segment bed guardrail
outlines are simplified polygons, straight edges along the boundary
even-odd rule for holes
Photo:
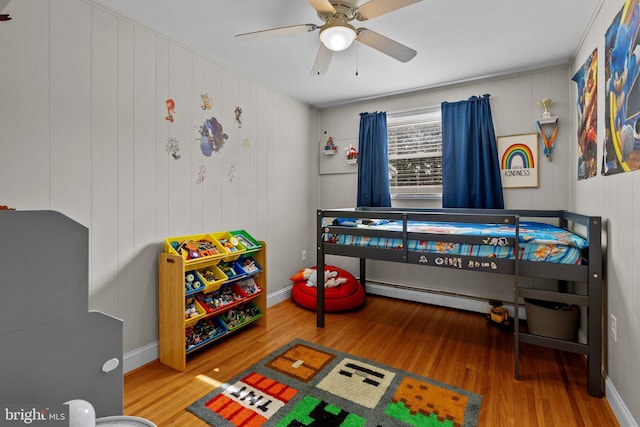
[[[515,277],[514,294],[516,313],[514,377],[518,378],[518,363],[519,343],[524,342],[588,355],[588,389],[590,396],[601,397],[603,393],[603,380],[601,372],[602,326],[602,275],[601,218],[560,210],[512,210],[363,208],[352,209],[330,209],[317,211],[317,270],[324,271],[326,254],[360,258],[360,282],[366,290],[366,259],[372,259],[506,274]],[[504,259],[456,255],[450,258],[442,254],[410,250],[408,242],[412,240],[426,240],[457,243],[486,244],[486,237],[417,232],[408,232],[408,221],[512,224],[515,228],[515,237],[494,243],[514,248],[514,259]],[[587,306],[588,314],[586,344],[570,342],[519,332],[517,311],[524,298],[534,298]],[[520,220],[542,219],[581,235],[589,242],[589,247],[583,250],[583,264],[572,265],[520,260]],[[325,235],[341,234],[397,239],[402,243],[397,247],[386,248],[342,245],[325,240]],[[382,230],[362,229],[331,224],[324,224],[325,218],[345,218],[402,221],[402,230]],[[558,280],[563,291],[551,292],[519,287],[520,276],[544,278]],[[319,286],[317,294],[317,327],[324,327],[324,288]],[[587,295],[579,295],[565,292],[567,282],[582,282],[587,284]]]

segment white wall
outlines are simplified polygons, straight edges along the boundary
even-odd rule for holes
[[[638,172],[577,181],[575,85],[569,80],[595,46],[604,57],[604,33],[624,1],[605,0],[572,65],[429,90],[323,110],[319,120],[315,111],[135,23],[80,0],[24,0],[11,2],[13,20],[0,25],[0,149],[0,204],[23,210],[54,209],[90,228],[90,307],[124,319],[125,352],[153,345],[157,339],[156,281],[157,255],[166,236],[242,227],[268,243],[269,295],[273,295],[289,286],[289,275],[312,262],[315,239],[313,208],[354,207],[356,198],[356,174],[319,175],[319,142],[331,135],[337,141],[357,138],[358,114],[363,111],[393,111],[428,106],[490,92],[496,135],[535,132],[534,121],[541,113],[536,101],[549,97],[555,100],[551,112],[560,116],[558,142],[552,162],[540,157],[540,186],[535,189],[505,189],[507,208],[572,209],[582,213],[602,216],[605,224],[607,313],[617,316],[618,342],[608,337],[606,349],[607,397],[622,425],[635,425],[640,416],[640,372],[635,368],[640,355],[640,311],[640,268],[636,261],[640,231],[632,219],[640,210],[634,188],[640,188]],[[387,274],[379,265],[369,269],[370,278],[506,298],[511,295],[511,282],[496,275],[494,280],[460,272],[438,273],[436,269],[398,269],[391,265]],[[220,154],[207,158],[201,155],[193,128],[212,115],[222,122],[230,140]],[[164,150],[168,135],[179,138],[182,158],[175,160]],[[170,96],[177,101],[176,123],[165,122],[164,100]],[[215,102],[212,112],[199,110],[199,94],[206,91]],[[235,105],[243,108],[243,127],[238,129],[232,118]],[[204,183],[196,184],[199,165],[208,167]],[[604,122],[604,98],[599,94],[599,123]],[[230,182],[227,172],[232,163],[238,166],[237,176]],[[29,253],[37,251],[37,242],[22,242]],[[29,281],[46,284],[46,271]],[[309,250],[310,261],[300,261],[300,250]],[[597,135],[602,141],[605,128],[601,124]],[[599,73],[604,76],[604,64],[601,58]]]
[[[315,149],[317,111],[280,94],[200,54],[122,17],[81,0],[27,0],[11,2],[13,20],[0,25],[0,100],[0,203],[21,210],[58,210],[90,229],[90,307],[124,319],[124,349],[127,353],[157,343],[157,256],[162,250],[165,237],[242,228],[267,243],[269,296],[279,293],[290,285],[289,276],[302,267],[301,250],[311,251],[314,245],[310,232],[315,216],[306,197],[314,192],[306,162]],[[230,137],[221,152],[205,158],[200,149],[197,127],[214,115]],[[175,160],[165,148],[169,136],[179,139],[181,159]],[[37,242],[16,242],[16,247],[25,249],[25,256],[47,256],[37,253]],[[175,123],[165,121],[167,97],[176,101]],[[46,286],[46,272],[29,272],[29,283]],[[213,101],[213,110],[202,111],[199,96],[206,91]],[[234,121],[234,107],[242,107],[242,128]],[[200,165],[206,166],[206,177],[200,185],[197,181]],[[237,168],[233,180],[228,174],[232,167]]]
[[[605,128],[604,123],[604,36],[614,17],[624,4],[624,0],[603,0],[591,26],[570,65],[499,78],[416,92],[321,110],[318,139],[324,141],[329,134],[336,140],[346,140],[357,137],[359,113],[365,111],[395,111],[439,105],[443,101],[454,101],[490,92],[496,136],[535,132],[535,120],[542,113],[536,102],[546,97],[555,100],[550,112],[560,117],[557,142],[552,161],[540,156],[539,187],[534,189],[505,189],[505,204],[508,209],[566,209],[603,218],[603,242],[606,260],[604,268],[604,349],[603,368],[606,372],[606,397],[622,426],[637,426],[640,419],[640,372],[637,368],[640,352],[640,266],[637,261],[640,251],[636,242],[640,241],[640,227],[635,226],[634,216],[640,215],[640,197],[634,197],[635,190],[640,189],[640,171],[609,176],[597,175],[589,179],[577,181],[577,86],[571,79],[597,46],[599,54],[598,101],[598,168],[599,174]],[[463,294],[507,300],[513,296],[510,280],[495,276],[453,271],[442,272],[417,266],[398,267],[388,263],[369,261],[367,273],[369,279]],[[357,183],[355,174],[320,175],[318,208],[354,207],[356,202]],[[482,306],[477,303],[460,302],[454,297],[428,295],[420,299],[431,303],[475,309]],[[395,202],[394,206],[439,207],[439,201]],[[356,261],[332,256],[328,261],[358,271]],[[610,315],[617,317],[617,341],[613,340],[610,331]],[[415,293],[375,289],[395,296],[417,298]],[[549,285],[536,282],[535,287]]]
[[[539,150],[539,184],[536,188],[504,190],[505,207],[513,209],[570,209],[570,180],[577,175],[577,169],[568,168],[575,151],[571,144],[570,114],[576,114],[570,110],[568,69],[566,65],[541,70],[377,99],[320,110],[319,140],[332,136],[341,150],[340,140],[358,139],[359,117],[360,112],[386,111],[390,112],[438,106],[444,101],[453,102],[487,93],[491,95],[490,100],[496,136],[530,133],[536,133],[535,123],[543,111],[536,103],[543,98],[553,98],[551,113],[559,116],[559,130],[552,160],[548,160]],[[507,301],[513,301],[513,279],[507,276],[487,274],[479,275],[472,272],[425,268],[421,266],[408,265],[400,267],[396,264],[369,260],[367,268],[367,279],[483,298],[492,298]],[[324,174],[320,176],[319,208],[355,207],[357,195],[357,174]],[[392,205],[403,207],[441,207],[441,200],[427,200],[417,201],[393,200]],[[329,262],[358,271],[357,260],[340,257],[331,257]],[[426,301],[438,304],[450,305],[456,303],[436,295],[430,295]],[[490,306],[484,301],[472,307],[462,304],[464,308],[478,308],[484,311]],[[551,286],[548,282],[537,280],[532,285],[538,287]],[[318,154],[319,162],[326,161]],[[393,296],[402,296],[389,290]]]
[[[591,179],[571,182],[572,203],[577,211],[602,216],[604,229],[603,242],[606,247],[605,284],[605,354],[605,369],[607,373],[607,396],[622,425],[637,425],[640,420],[640,371],[637,364],[640,359],[640,286],[640,245],[640,228],[634,219],[640,215],[640,195],[634,195],[640,188],[640,172],[634,171],[610,176],[598,175]],[[576,73],[596,47],[598,51],[598,130],[598,170],[599,174],[605,136],[605,35],[615,16],[624,5],[624,0],[604,0],[590,30],[578,50],[571,68],[571,75]],[[617,341],[609,332],[611,314],[617,318]],[[574,84],[571,88],[571,99],[577,99],[577,88]],[[577,130],[577,118],[575,113],[572,117],[572,128]],[[618,398],[626,404],[626,408],[617,405]],[[572,135],[573,145],[577,147],[577,136]],[[572,158],[572,168],[577,167],[576,159]]]

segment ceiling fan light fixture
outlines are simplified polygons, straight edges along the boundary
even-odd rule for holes
[[[333,26],[329,26],[322,29],[319,36],[323,44],[329,49],[333,51],[341,51],[347,49],[353,42],[356,38],[356,31],[350,24],[338,24]]]

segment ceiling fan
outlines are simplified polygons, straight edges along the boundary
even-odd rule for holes
[[[350,21],[365,21],[410,5],[423,0],[371,0],[359,6],[356,0],[308,0],[309,4],[316,10],[319,17],[324,23],[323,25],[309,24],[296,25],[240,34],[236,35],[237,38],[245,40],[277,35],[288,35],[303,32],[308,32],[319,30],[319,36],[321,43],[311,74],[325,74],[329,66],[333,53],[347,49],[355,40],[381,52],[401,62],[407,62],[417,55],[416,51],[402,44],[366,28],[355,28]]]
[[[8,14],[0,14],[0,22],[3,22],[8,21],[12,19],[10,15]],[[0,12],[5,8],[10,1],[11,0],[0,0]]]

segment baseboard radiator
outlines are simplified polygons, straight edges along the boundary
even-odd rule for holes
[[[491,307],[490,302],[497,299],[479,295],[440,289],[428,288],[410,285],[371,280],[367,280],[366,287],[368,294],[384,296],[400,299],[471,311],[481,313],[488,313]],[[509,310],[511,317],[514,314],[513,301],[498,300],[503,303],[503,306]],[[519,316],[524,319],[527,318],[523,310],[519,310]]]

